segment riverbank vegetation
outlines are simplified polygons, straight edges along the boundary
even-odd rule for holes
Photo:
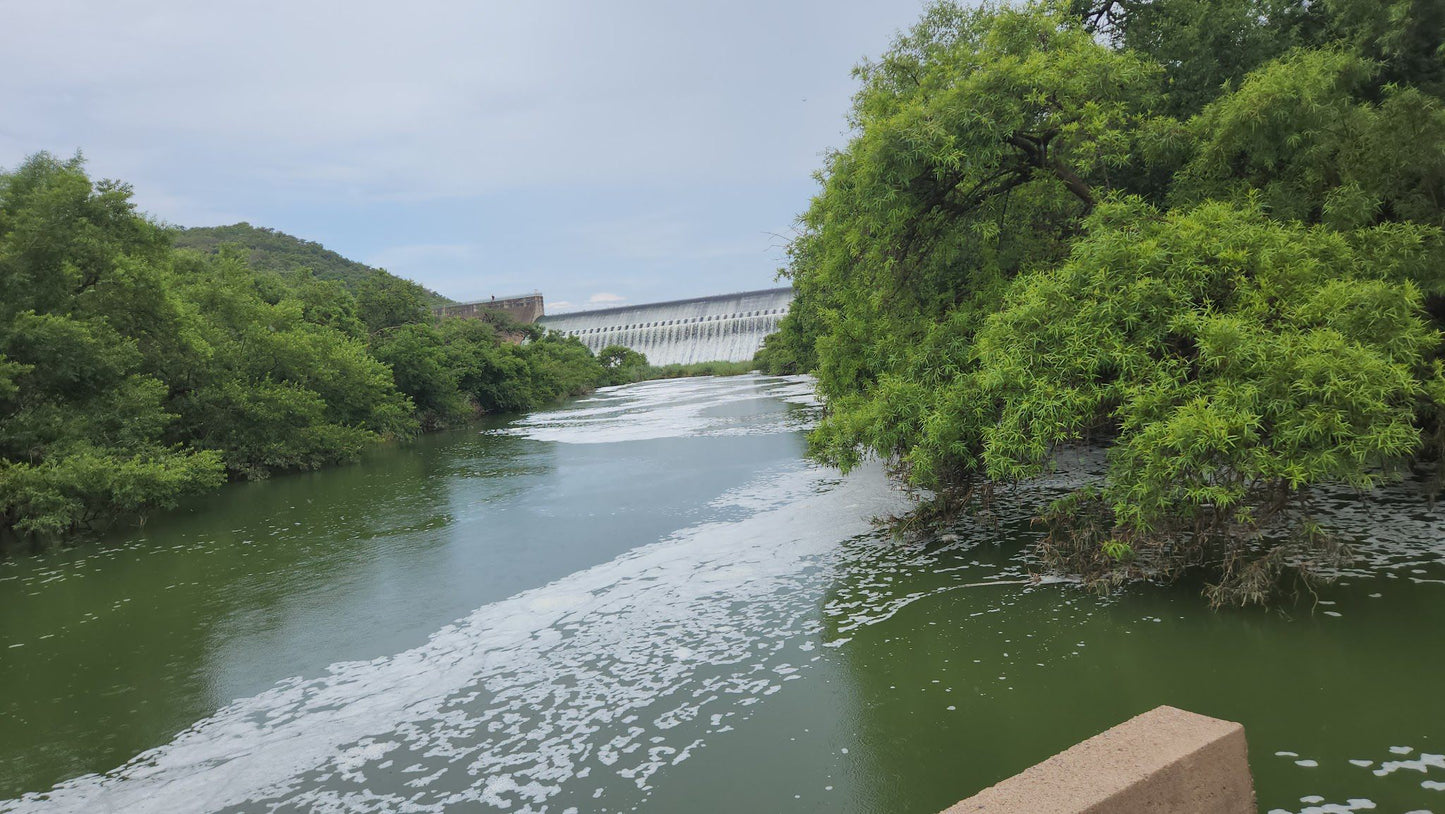
[[[604,382],[606,370],[579,341],[506,321],[434,320],[429,309],[433,296],[414,283],[377,271],[343,280],[321,278],[307,269],[257,269],[248,248],[178,249],[172,230],[137,214],[127,185],[88,178],[81,161],[40,154],[0,176],[0,532],[54,536],[124,516],[140,517],[233,477],[252,478],[353,460],[371,443],[462,423],[480,413],[522,410],[588,391]]]
[[[760,365],[752,360],[736,362],[714,361],[685,364],[677,363],[659,366],[651,365],[643,354],[621,345],[614,345],[603,348],[598,354],[598,360],[607,371],[605,384],[616,385],[656,380],[704,376],[725,376],[742,375],[756,371]]]
[[[849,145],[828,157],[784,270],[798,297],[758,360],[770,372],[815,371],[828,413],[810,440],[820,456],[846,467],[871,454],[893,462],[901,476],[956,506],[1051,472],[1062,449],[1088,443],[1107,448],[1106,472],[1053,506],[1038,552],[1050,566],[1080,573],[1097,586],[1136,576],[1207,570],[1214,603],[1260,603],[1301,574],[1348,557],[1348,549],[1311,518],[1311,487],[1334,483],[1364,489],[1441,450],[1445,382],[1440,357],[1445,277],[1445,1],[1427,0],[1079,0],[970,8],[939,2],[881,58],[859,66]]]

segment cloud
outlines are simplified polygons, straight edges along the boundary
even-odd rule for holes
[[[208,200],[198,200],[186,195],[174,195],[158,190],[135,190],[135,199],[137,206],[143,211],[164,219],[163,213],[186,213],[185,221],[173,225],[190,226],[203,226],[228,225],[243,222],[250,222],[252,218],[241,212],[225,208],[214,207]]]
[[[763,231],[721,239],[705,233],[709,220],[689,213],[651,211],[624,216],[593,220],[573,228],[573,236],[600,254],[617,259],[650,262],[663,261],[673,264],[683,261],[737,257],[756,257],[764,255],[776,239]]]
[[[198,3],[186,0],[0,2],[0,167],[14,167],[32,152],[85,150],[92,174],[131,182],[140,206],[169,223],[199,225],[243,220],[303,236],[460,298],[540,289],[579,304],[600,287],[639,302],[764,285],[777,264],[772,232],[785,232],[814,189],[810,174],[847,139],[845,114],[856,85],[849,68],[886,48],[894,32],[918,18],[921,0],[744,0],[710,5],[661,0],[506,2],[499,0],[341,0]]]
[[[230,5],[167,0],[114,3],[56,0],[7,5],[6,32],[0,36],[0,99],[7,111],[7,129],[53,149],[105,147],[107,141],[145,147],[151,160],[164,161],[178,142],[196,145],[212,171],[226,166],[295,195],[351,194],[390,200],[420,200],[535,185],[707,182],[731,184],[811,171],[820,150],[836,142],[852,83],[844,65],[810,67],[804,42],[816,49],[829,40],[827,28],[860,26],[845,14],[752,0],[705,7],[645,0],[604,5],[578,0],[531,4],[419,0],[401,14],[391,0],[306,4],[269,0]],[[876,39],[885,39],[892,27],[878,26]],[[913,15],[917,2],[897,1]],[[865,52],[845,52],[849,64]]]
[[[616,294],[604,292],[599,292],[591,295],[587,301],[591,304],[608,304],[624,302],[627,298]]]
[[[477,253],[478,247],[471,244],[453,243],[455,244],[419,244],[387,247],[368,255],[365,262],[370,265],[396,271],[421,268],[430,265],[448,265],[473,259]]]

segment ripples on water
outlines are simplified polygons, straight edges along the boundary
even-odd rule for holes
[[[233,703],[162,746],[103,776],[82,777],[0,808],[16,811],[187,810],[267,807],[271,802],[318,811],[438,811],[471,802],[529,812],[557,806],[559,796],[586,810],[616,810],[616,788],[605,805],[591,801],[604,787],[588,788],[588,777],[623,778],[643,797],[655,772],[687,759],[706,739],[818,659],[805,640],[821,626],[813,611],[838,539],[872,533],[870,520],[904,505],[875,468],[846,480],[827,470],[801,464],[719,497],[717,506],[749,511],[741,521],[698,525],[598,566],[483,608],[432,636],[424,647],[372,661],[335,664],[320,679],[284,681],[265,693]],[[707,379],[606,391],[572,409],[532,415],[510,432],[557,443],[602,443],[663,437],[764,434],[796,430],[796,414],[770,414],[765,421],[724,408],[763,398],[813,403],[808,381],[783,378],[760,390]],[[703,736],[675,737],[679,723],[706,720]]]
[[[741,387],[736,379],[729,377],[654,381],[602,390],[564,410],[534,413],[521,419],[503,432],[537,440],[565,443],[598,444],[680,437],[720,437],[746,435],[765,435],[804,430],[810,426],[813,412],[803,411],[794,412],[730,410],[753,403],[783,402],[810,407],[818,407],[811,380],[801,377],[773,378],[765,388]]]
[[[645,804],[660,777],[751,718],[771,698],[821,665],[825,648],[848,648],[851,639],[928,599],[991,590],[949,625],[992,613],[1007,613],[1041,591],[1049,614],[1032,619],[1040,640],[1001,640],[1021,665],[1000,668],[996,687],[978,687],[980,694],[1012,691],[1014,669],[1051,669],[1085,649],[1074,628],[1108,603],[1061,587],[991,587],[1028,574],[1025,556],[974,556],[998,535],[993,526],[964,524],[942,540],[895,542],[871,523],[908,505],[875,465],[847,477],[800,461],[771,470],[714,502],[739,520],[698,524],[591,568],[481,608],[435,633],[420,647],[375,660],[338,663],[313,680],[292,679],[230,705],[112,772],[69,780],[50,791],[0,804],[2,811],[188,810],[443,811],[489,806],[514,811],[620,811]],[[653,439],[780,434],[804,429],[816,412],[753,410],[761,400],[816,407],[808,379],[751,377],[660,382],[604,390],[563,410],[533,414],[498,432],[559,444],[605,444]],[[1331,510],[1338,525],[1361,542],[1362,564],[1344,577],[1439,582],[1445,524],[1405,483],[1366,504],[1340,493]],[[1402,745],[1388,755],[1360,755],[1350,768],[1367,778],[1421,772],[1422,789],[1445,792],[1445,757]],[[1064,476],[1015,493],[997,508],[996,526],[1019,532],[1033,512],[1070,482]],[[1333,801],[1306,795],[1296,810],[1302,814],[1368,810],[1376,804],[1364,797]],[[1307,754],[1254,752],[1254,761],[1289,760],[1302,772],[1320,766]]]

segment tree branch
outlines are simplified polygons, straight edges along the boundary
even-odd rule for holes
[[[1025,160],[1034,167],[1047,171],[1064,184],[1067,189],[1085,204],[1086,212],[1091,211],[1096,202],[1089,184],[1058,158],[1050,154],[1048,149],[1052,140],[1058,131],[1054,129],[1037,136],[1025,133],[1013,133],[1005,141],[1020,150],[1024,155]]]

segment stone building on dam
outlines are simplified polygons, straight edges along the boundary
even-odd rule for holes
[[[434,315],[446,318],[463,318],[480,319],[485,312],[499,312],[505,314],[520,324],[533,324],[545,314],[543,296],[539,291],[526,295],[505,297],[433,307]]]

